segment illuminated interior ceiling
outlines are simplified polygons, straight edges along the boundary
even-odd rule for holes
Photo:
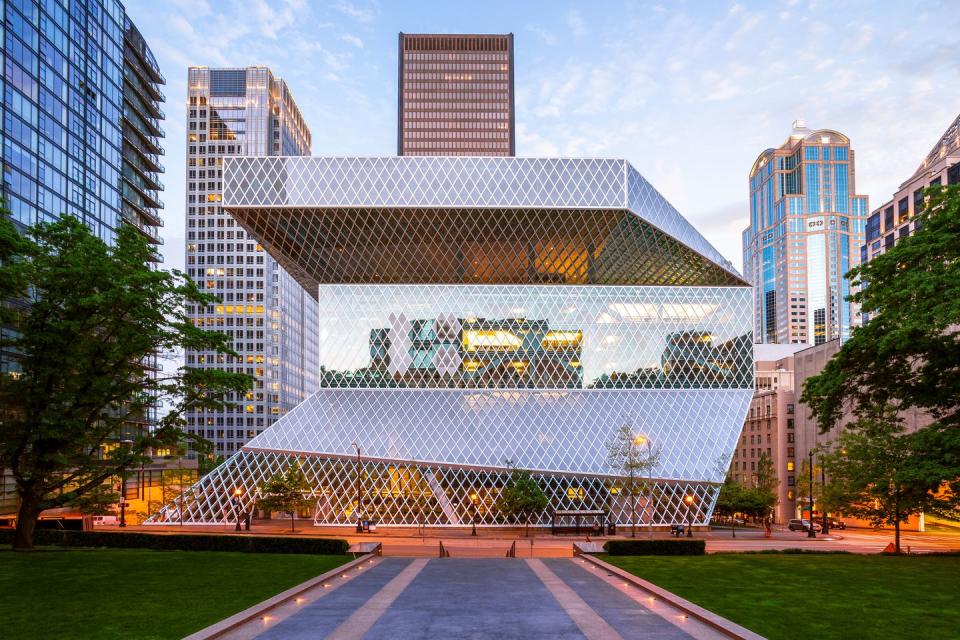
[[[504,158],[418,157],[382,158],[237,158],[224,161],[224,207],[312,294],[324,283],[485,284],[613,284],[745,286],[741,276],[625,161]]]

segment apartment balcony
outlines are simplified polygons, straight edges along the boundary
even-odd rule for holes
[[[141,101],[148,109],[152,111],[151,116],[162,120],[166,115],[159,105],[163,100],[162,95],[158,98],[145,88],[149,86],[142,83],[137,75],[125,70],[124,77],[125,84],[139,97]]]
[[[152,153],[158,155],[164,155],[164,150],[153,138],[138,127],[135,121],[130,118],[127,113],[123,113],[122,120],[128,125],[124,130],[124,141],[128,140],[132,143],[134,138],[139,139],[139,144],[133,144],[136,149],[146,149],[145,153]],[[128,128],[133,135],[125,134]]]

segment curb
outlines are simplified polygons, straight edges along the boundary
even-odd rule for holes
[[[764,637],[712,612],[630,573],[588,554],[582,554],[577,557],[591,563],[609,572],[658,598],[687,615],[728,637],[737,640],[766,640]]]
[[[301,594],[321,584],[326,581],[345,573],[369,560],[373,560],[375,553],[367,553],[349,562],[323,574],[319,575],[258,603],[246,609],[185,637],[183,640],[211,640],[222,637],[245,624],[261,617],[269,611],[289,602]]]

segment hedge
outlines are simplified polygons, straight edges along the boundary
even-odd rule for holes
[[[65,530],[49,530],[41,529],[34,532],[34,544],[39,546],[54,545],[73,547],[101,547],[199,551],[223,551],[269,553],[340,555],[347,553],[349,545],[347,540],[305,537],[259,536],[234,535],[145,533],[139,532],[106,532],[100,531],[88,532]],[[0,544],[12,544],[14,530],[0,530]]]
[[[609,555],[630,556],[647,555],[670,556],[693,555],[705,555],[705,541],[701,539],[676,539],[632,540],[611,540],[606,542],[604,548]]]

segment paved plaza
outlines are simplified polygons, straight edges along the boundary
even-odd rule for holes
[[[611,640],[626,638],[672,640],[723,637],[719,633],[658,600],[652,600],[648,594],[579,559],[379,558],[341,579],[336,578],[299,598],[296,606],[255,620],[223,637],[271,640],[340,639],[354,638],[379,639],[496,638],[500,640],[572,639]]]

